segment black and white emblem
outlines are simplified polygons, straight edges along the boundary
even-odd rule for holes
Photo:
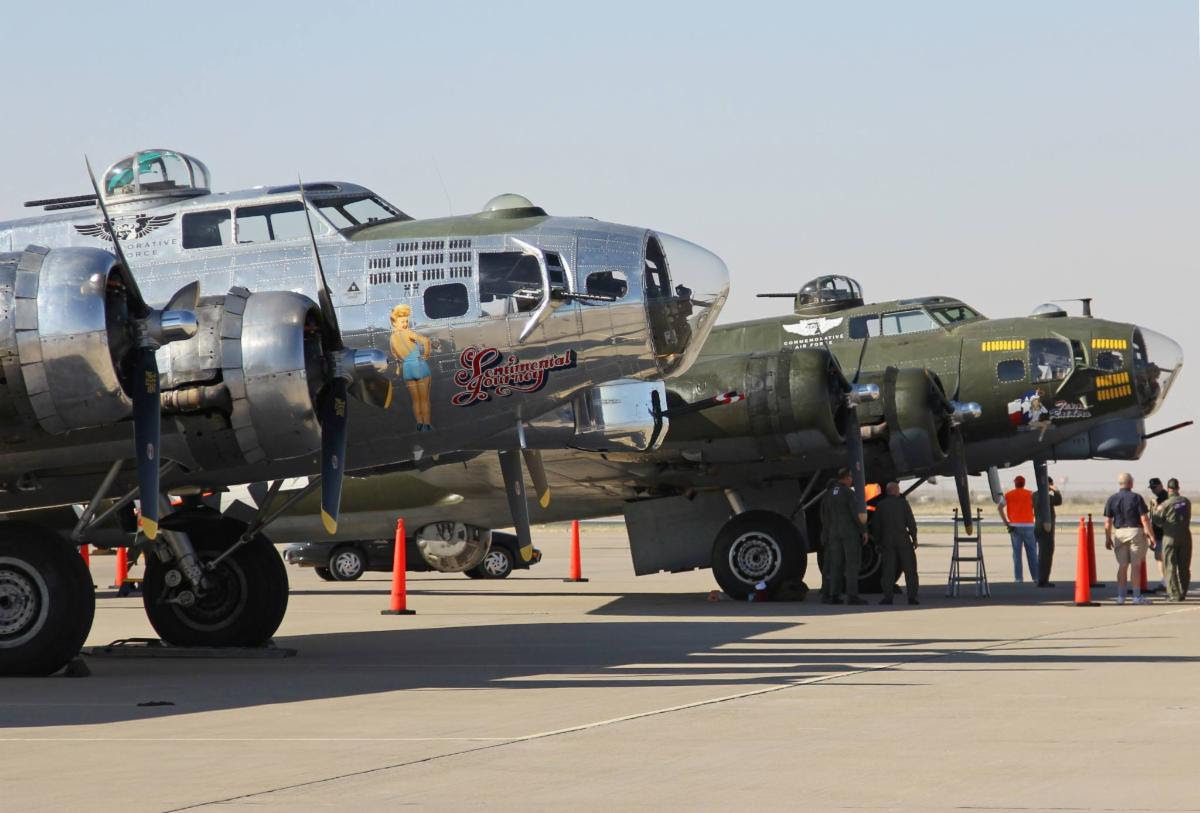
[[[145,214],[114,219],[113,226],[120,240],[124,241],[144,237],[154,231],[172,222],[175,217],[175,213],[153,216]],[[101,221],[93,224],[73,226],[81,235],[97,237],[109,242],[113,240],[107,223]]]

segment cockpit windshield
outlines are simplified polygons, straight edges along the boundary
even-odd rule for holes
[[[940,325],[947,326],[976,320],[982,317],[972,309],[964,305],[955,305],[930,309],[930,312]]]
[[[330,220],[336,228],[343,229],[389,219],[404,215],[400,211],[381,199],[372,195],[359,195],[339,197],[324,197],[311,200],[320,213]]]

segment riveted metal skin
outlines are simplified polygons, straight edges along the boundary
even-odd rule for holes
[[[32,246],[22,253],[13,270],[11,294],[3,283],[10,277],[0,271],[0,295],[6,300],[0,320],[0,354],[9,386],[8,398],[26,424],[29,418],[45,432],[56,434],[72,430],[114,423],[128,416],[132,405],[123,385],[114,356],[121,325],[117,323],[125,314],[111,312],[122,305],[119,296],[109,292],[109,278],[118,270],[113,255],[98,249],[79,249],[63,252]]]

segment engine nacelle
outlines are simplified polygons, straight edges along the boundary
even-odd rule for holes
[[[881,411],[883,420],[878,426],[886,429],[887,445],[897,473],[911,473],[925,470],[945,460],[949,451],[954,409],[936,375],[925,368],[902,368],[888,367],[883,372],[865,373],[860,376],[860,384],[878,384],[882,396],[872,409],[860,407],[860,417],[867,423]],[[868,427],[866,434],[869,439],[873,434]]]
[[[422,557],[431,568],[440,572],[460,572],[471,569],[481,562],[489,549],[491,541],[491,530],[459,522],[443,521],[425,525],[416,531],[415,540]]]
[[[0,417],[15,434],[37,427],[51,434],[110,424],[130,416],[129,378],[133,345],[131,306],[133,300],[123,268],[112,254],[96,248],[73,247],[53,249],[31,246],[19,254],[0,255],[0,360],[6,385],[0,388]]]
[[[828,352],[815,349],[795,349],[769,353],[758,353],[699,359],[685,375],[668,382],[670,408],[674,409],[735,389],[745,396],[743,401],[673,417],[667,444],[695,446],[711,439],[759,438],[760,454],[801,454],[841,446],[842,411],[847,408],[842,377]]]
[[[204,298],[196,310],[199,329],[192,339],[173,343],[160,351],[164,410],[176,414],[197,461],[209,466],[287,459],[312,454],[320,449],[320,429],[315,398],[326,381],[322,370],[320,312],[315,302],[299,293],[273,291],[253,293],[237,286],[222,297]]]

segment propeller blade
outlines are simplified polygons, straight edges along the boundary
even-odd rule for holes
[[[125,270],[125,281],[135,300],[137,309],[134,315],[139,318],[147,317],[149,310],[133,276],[131,268],[124,254],[121,242],[115,230],[102,195],[89,159],[85,154],[85,163],[90,181],[96,195],[96,201],[102,214],[108,234],[112,240],[114,253]]]
[[[507,499],[519,544],[520,553],[523,561],[528,562],[533,559],[533,546],[531,536],[529,511],[526,496],[520,454],[515,450],[499,450],[498,455]]]
[[[1035,458],[1033,462],[1036,488],[1035,498],[1037,502],[1038,514],[1042,517],[1043,531],[1049,532],[1052,528],[1050,523],[1051,511],[1047,461],[1043,458],[1039,459]]]
[[[303,185],[298,176],[298,186],[302,202],[316,269],[316,283],[319,305],[327,327],[327,338],[329,342],[329,350],[340,350],[343,346],[335,309],[332,302],[332,297],[323,268],[312,224],[308,203]]]
[[[965,531],[969,535],[974,533],[973,527],[974,519],[969,490],[969,484],[964,442],[960,428],[955,426],[951,434],[949,456]]]
[[[551,500],[550,488],[540,450],[526,448],[521,450],[525,466],[530,475],[539,504],[543,509],[548,508]]]
[[[146,537],[152,541],[158,534],[159,506],[159,483],[160,473],[159,446],[161,430],[161,416],[159,378],[154,349],[140,348],[137,352],[134,368],[134,383],[132,396],[136,469],[141,503],[142,528]]]
[[[321,416],[321,516],[326,532],[331,535],[336,533],[339,513],[348,433],[348,405],[347,398],[348,382],[343,378],[337,377],[332,380],[322,401]]]
[[[865,474],[863,460],[864,456],[861,432],[857,415],[857,405],[851,405],[846,410],[842,429],[848,455],[848,466],[854,479],[856,510],[861,520],[865,525],[867,517],[867,512],[865,496]]]

